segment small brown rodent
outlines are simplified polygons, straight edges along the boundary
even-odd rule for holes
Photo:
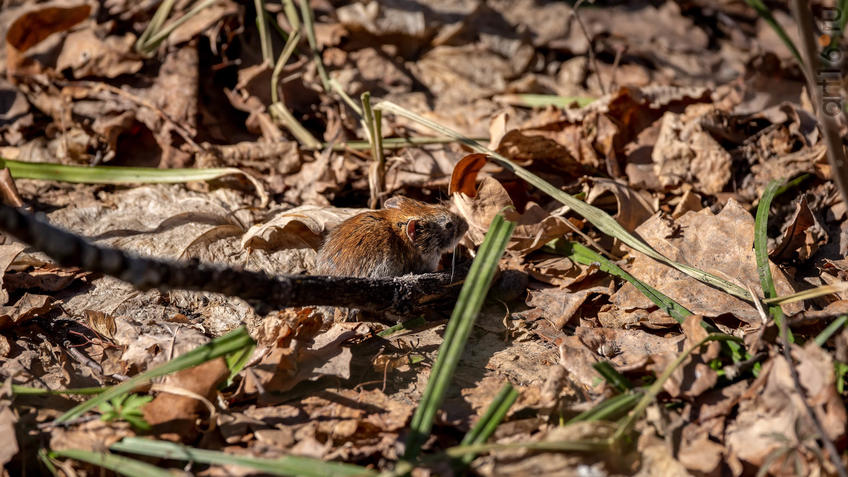
[[[453,249],[468,229],[468,225],[463,218],[449,210],[446,206],[422,203],[402,196],[397,196],[386,200],[383,209],[361,213],[343,222],[328,236],[318,254],[317,261],[318,274],[341,276],[369,277],[373,278],[398,276],[410,273],[422,273],[435,271],[443,254]]]

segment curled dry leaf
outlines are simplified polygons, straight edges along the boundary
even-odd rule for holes
[[[769,257],[777,261],[785,261],[796,255],[802,261],[806,261],[823,245],[828,242],[828,235],[826,231],[818,221],[809,206],[806,196],[802,196],[796,206],[795,212],[786,224],[782,234],[778,239],[773,249],[769,251]]]
[[[88,18],[92,7],[84,4],[71,7],[58,7],[54,6],[44,7],[24,14],[14,21],[7,31],[6,37],[7,65],[7,72],[10,78],[20,74],[34,74],[41,71],[41,64],[21,56],[29,49],[55,33],[67,30]]]
[[[262,249],[268,251],[295,248],[304,248],[308,247],[316,250],[320,247],[327,232],[345,220],[368,209],[337,208],[309,205],[303,205],[283,212],[275,216],[269,221],[252,226],[242,237],[241,244],[245,249]]]
[[[23,243],[16,242],[1,244],[0,247],[0,304],[6,305],[9,300],[8,286],[5,282],[5,274],[11,264],[26,247]]]
[[[44,315],[53,309],[56,305],[55,301],[51,296],[23,293],[25,294],[12,305],[0,306],[0,329],[8,328],[19,325],[31,319]]]
[[[596,269],[590,266],[579,264],[566,257],[558,256],[547,256],[549,257],[534,260],[527,264],[524,268],[527,273],[536,280],[563,288],[566,288],[591,276]]]
[[[460,160],[453,169],[450,180],[449,190],[449,194],[462,193],[470,197],[476,197],[477,193],[476,181],[478,173],[488,163],[487,154],[475,153],[467,155]]]
[[[627,230],[631,232],[658,210],[657,200],[649,200],[645,195],[622,183],[612,179],[598,178],[591,178],[592,184],[588,191],[586,202],[600,207],[606,194],[612,194],[618,210],[613,217]]]
[[[498,213],[504,213],[506,217],[517,222],[517,226],[510,240],[508,249],[523,254],[539,249],[552,239],[560,237],[571,230],[565,218],[552,216],[535,203],[529,203],[522,214],[514,213],[514,204],[507,191],[496,179],[487,176],[480,185],[475,197],[470,197],[464,194],[453,194],[452,199],[460,215],[467,221],[469,228],[466,237],[475,245],[481,244],[492,220]]]

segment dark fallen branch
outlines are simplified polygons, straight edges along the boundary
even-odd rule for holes
[[[258,301],[275,307],[330,306],[355,308],[376,312],[388,312],[400,316],[429,311],[434,301],[443,300],[459,293],[459,283],[451,284],[450,273],[433,273],[381,279],[326,276],[289,275],[274,277],[261,273],[203,264],[196,262],[182,263],[141,257],[121,250],[91,244],[84,238],[49,224],[30,214],[9,206],[0,204],[0,229],[50,256],[61,265],[109,275],[131,284],[141,290],[158,289],[163,291],[179,289],[211,292]]]

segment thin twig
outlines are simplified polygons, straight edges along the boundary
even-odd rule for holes
[[[785,320],[782,320],[778,325],[780,329],[781,345],[784,357],[787,363],[793,382],[796,391],[800,397],[808,417],[814,425],[824,446],[828,453],[832,463],[835,467],[838,475],[841,477],[848,477],[848,473],[840,458],[840,454],[833,442],[827,434],[817,415],[809,404],[791,355],[790,346]]]
[[[573,7],[573,14],[587,41],[588,45],[588,54],[592,67],[595,71],[602,94],[607,95],[607,90],[601,78],[601,72],[597,62],[594,50],[592,38],[591,38],[587,29],[579,15],[578,10],[584,1],[585,0],[578,0]]]
[[[0,205],[0,229],[43,252],[64,266],[72,266],[96,273],[103,273],[127,282],[141,290],[186,290],[203,291],[238,297],[248,300],[257,300],[272,306],[296,307],[303,306],[328,306],[347,307],[400,316],[422,313],[434,316],[433,304],[439,300],[454,298],[458,292],[460,283],[452,283],[447,273],[432,273],[389,278],[370,278],[327,276],[286,275],[270,277],[262,273],[203,264],[187,264],[141,257],[121,250],[91,244],[83,238],[37,219],[33,215],[5,205]]]

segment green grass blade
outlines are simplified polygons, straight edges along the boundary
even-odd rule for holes
[[[747,290],[726,280],[688,265],[672,261],[656,251],[647,244],[631,234],[614,219],[603,211],[566,193],[527,170],[494,151],[481,145],[477,142],[431,120],[425,118],[389,101],[382,101],[376,108],[408,118],[432,129],[443,135],[452,136],[475,151],[486,154],[497,164],[546,193],[589,221],[602,232],[621,241],[632,248],[654,259],[667,264],[702,282],[745,300],[753,300]]]
[[[249,336],[244,325],[231,332],[159,366],[137,375],[118,385],[112,387],[97,396],[74,407],[58,418],[55,423],[63,423],[76,418],[108,401],[113,398],[129,392],[140,385],[144,384],[155,378],[198,365],[216,358],[225,356],[256,344]]]
[[[763,303],[771,305],[774,304],[788,304],[824,296],[845,292],[848,288],[848,282],[843,282],[831,285],[824,285],[790,294],[762,300]]]
[[[828,339],[840,329],[848,320],[848,315],[842,315],[829,324],[824,330],[818,334],[814,340],[816,344],[820,347],[824,346]]]
[[[77,388],[53,390],[49,389],[36,388],[12,384],[12,393],[19,396],[30,395],[64,395],[68,394],[79,395],[90,395],[99,394],[107,390],[107,387],[97,387]]]
[[[607,361],[601,361],[593,364],[593,368],[611,385],[616,388],[620,392],[625,392],[633,388],[632,384],[622,375]]]
[[[421,446],[430,434],[435,415],[442,403],[474,323],[488,291],[500,258],[511,236],[516,224],[506,220],[499,213],[493,220],[468,274],[466,278],[446,329],[444,341],[439,350],[438,356],[431,371],[428,383],[418,407],[410,424],[410,433],[406,443],[405,460],[413,460],[418,456]]]
[[[234,379],[244,368],[249,363],[256,346],[254,345],[250,345],[227,355],[225,358],[228,369],[230,372],[229,377],[222,387],[226,387],[232,384]]]
[[[761,0],[744,0],[748,5],[755,10],[758,15],[773,29],[778,36],[795,58],[802,70],[804,69],[804,63],[799,52],[799,51],[780,24],[774,18],[770,11]]]
[[[230,175],[240,175],[246,178],[255,188],[263,203],[267,202],[267,194],[261,184],[252,176],[236,168],[215,168],[197,169],[193,168],[177,169],[166,169],[139,167],[101,166],[75,166],[50,163],[38,163],[12,160],[0,158],[0,168],[8,168],[13,178],[48,180],[76,183],[101,184],[165,183],[182,183],[186,182],[211,180]]]
[[[494,432],[496,428],[506,415],[509,409],[517,399],[519,394],[508,381],[500,390],[489,406],[484,414],[470,431],[466,434],[461,442],[461,445],[468,445],[481,444],[485,443]],[[462,465],[467,466],[475,458],[476,454],[470,453],[462,457]]]
[[[148,41],[151,35],[160,30],[177,0],[164,0],[159,6],[145,29],[136,42],[134,46],[137,52],[142,53],[143,51],[143,47]]]
[[[557,240],[557,249],[576,262],[586,265],[597,265],[600,270],[628,281],[661,309],[681,324],[686,317],[692,315],[692,312],[654,288],[639,280],[596,252],[578,243]]]
[[[198,14],[204,9],[214,4],[218,0],[204,0],[195,6],[178,19],[163,27],[157,31],[151,33],[145,40],[143,44],[137,45],[137,51],[144,56],[148,56],[152,55],[163,41],[175,30],[180,26]]]
[[[313,477],[336,476],[372,476],[377,475],[372,471],[362,467],[346,464],[331,462],[326,462],[318,459],[296,456],[287,456],[276,459],[268,459],[246,456],[237,456],[218,451],[198,449],[170,442],[136,437],[127,437],[112,445],[109,450],[167,459],[214,465],[234,465],[249,468],[263,473],[275,475]]]
[[[271,100],[272,104],[279,102],[279,78],[285,65],[288,61],[293,53],[300,39],[300,31],[296,31],[288,37],[279,57],[272,72],[271,83]]]
[[[400,331],[413,330],[424,325],[429,322],[423,317],[419,316],[419,317],[407,320],[387,328],[377,334],[378,336],[383,337],[388,337]]]
[[[765,298],[775,298],[777,294],[770,268],[767,245],[767,227],[769,210],[774,197],[786,190],[782,181],[774,180],[767,185],[759,202],[756,214],[755,223],[754,246],[758,273]],[[770,314],[778,326],[782,326],[784,315],[780,305],[768,305]],[[790,343],[794,340],[791,333],[788,329]]]
[[[123,475],[134,477],[173,477],[174,474],[166,470],[150,464],[122,456],[109,453],[75,449],[49,451],[50,458],[70,458],[102,467]]]
[[[643,397],[643,393],[639,391],[633,391],[624,393],[605,400],[591,409],[577,415],[567,422],[567,425],[585,421],[614,420],[630,411]]]
[[[461,445],[449,448],[444,453],[451,457],[460,457],[469,454],[476,454],[485,452],[509,450],[523,450],[557,452],[585,452],[594,453],[610,451],[610,445],[607,440],[589,439],[581,440],[533,442],[520,442],[501,444],[487,444]]]
[[[553,106],[563,108],[567,108],[574,104],[581,108],[586,106],[594,102],[596,98],[581,96],[566,96],[539,94],[511,94],[495,97],[497,101],[520,106],[531,107],[540,107]]]

